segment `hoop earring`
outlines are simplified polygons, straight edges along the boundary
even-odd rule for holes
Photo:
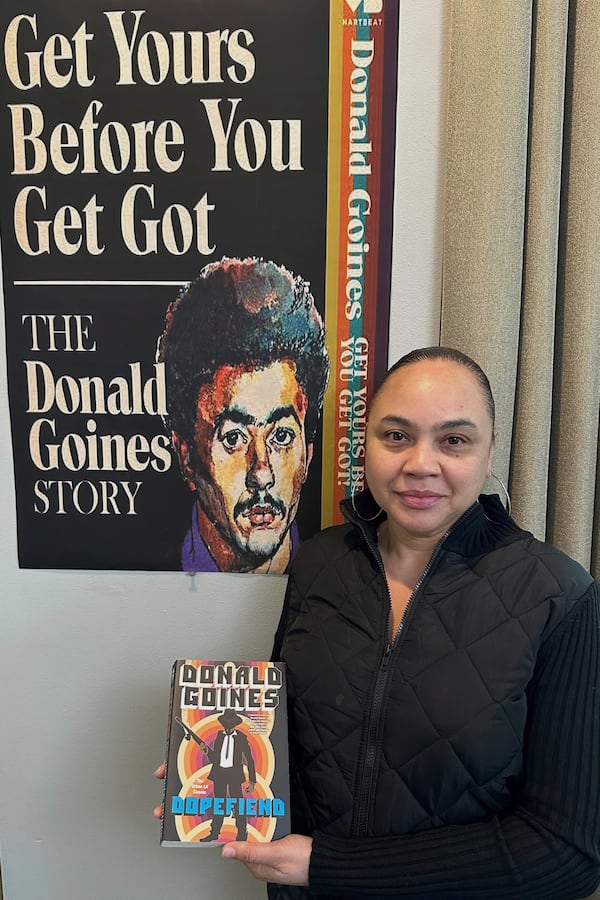
[[[351,496],[351,504],[354,511],[358,518],[365,522],[371,522],[377,519],[382,512],[382,508],[380,507],[375,515],[370,517],[366,517],[360,514],[356,507],[355,503],[355,499],[356,487],[357,482],[354,482],[352,487]]]
[[[502,480],[491,470],[488,477],[492,478],[499,484],[503,491],[505,495],[506,499],[506,512],[510,517],[512,507],[510,495],[506,486]]]

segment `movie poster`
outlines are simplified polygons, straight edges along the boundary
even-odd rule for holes
[[[16,492],[19,565],[28,568],[125,569],[283,573],[299,541],[339,518],[338,501],[363,485],[365,406],[387,363],[397,51],[399,0],[304,0],[295,4],[263,0],[151,0],[135,11],[88,0],[79,3],[5,0],[0,13],[3,41],[0,93],[3,130],[0,213],[9,397]]]

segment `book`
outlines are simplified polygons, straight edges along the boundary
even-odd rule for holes
[[[289,834],[289,779],[285,669],[284,664],[261,661],[218,661],[185,659],[174,662],[171,684],[161,835],[161,846],[215,846],[234,840],[265,842]]]

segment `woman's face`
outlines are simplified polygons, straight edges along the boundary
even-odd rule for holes
[[[368,421],[366,453],[366,478],[374,498],[387,514],[391,533],[401,540],[424,539],[436,543],[448,529],[476,500],[491,469],[494,441],[493,426],[482,389],[473,373],[458,363],[444,360],[433,360],[413,363],[399,369],[388,378],[373,402]]]

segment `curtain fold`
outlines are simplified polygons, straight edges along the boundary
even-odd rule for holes
[[[568,1],[555,2],[552,13],[533,18],[532,31],[528,153],[520,333],[515,411],[512,433],[510,488],[514,496],[514,516],[536,535],[544,537],[546,532],[548,477],[552,418],[555,318],[561,185],[562,181],[562,156],[568,16]]]
[[[555,357],[555,390],[549,494],[549,538],[569,553],[589,565],[591,560],[598,437],[598,412],[600,404],[600,365],[598,359],[600,340],[600,5],[594,0],[578,1],[573,7],[570,23],[569,80],[573,88],[566,97],[564,183],[561,206],[561,229],[562,277],[557,298],[557,345]]]
[[[509,485],[515,518],[538,537],[548,539],[600,575],[600,493],[597,489],[600,392],[600,365],[597,360],[600,343],[600,3],[595,0],[451,0],[441,343],[457,347],[475,358],[488,374],[497,400],[499,436],[494,469]]]
[[[460,349],[477,360],[487,372],[496,399],[499,436],[493,469],[506,484],[508,477],[519,337],[526,172],[531,28],[531,16],[524,3],[463,0],[452,4],[450,28],[447,142],[441,325],[441,343]]]

